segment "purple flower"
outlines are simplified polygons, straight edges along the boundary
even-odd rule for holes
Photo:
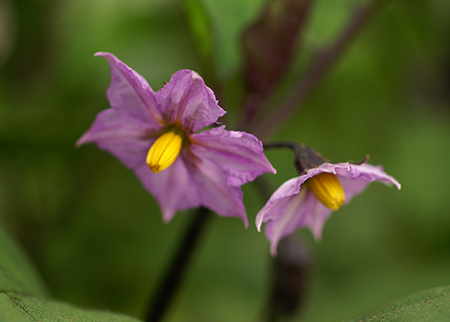
[[[377,180],[389,185],[394,184],[399,190],[402,186],[392,177],[383,172],[382,167],[363,163],[359,165],[347,163],[334,164],[325,162],[318,166],[307,170],[304,174],[286,181],[276,190],[266,204],[257,215],[256,225],[259,232],[263,222],[267,222],[265,233],[271,244],[271,255],[276,255],[278,242],[283,238],[301,227],[308,227],[316,239],[320,239],[323,226],[333,210],[337,210],[344,202],[348,203],[352,197],[362,192],[370,182]]]
[[[223,126],[200,131],[205,127],[213,124],[226,113],[219,105],[212,90],[206,86],[203,80],[195,71],[181,70],[175,73],[161,90],[154,92],[145,79],[110,53],[96,53],[109,61],[112,79],[107,94],[111,107],[99,113],[91,127],[78,141],[77,145],[94,142],[102,149],[109,152],[134,171],[146,189],[153,194],[160,205],[165,222],[171,220],[177,211],[204,206],[223,216],[241,218],[247,227],[247,218],[242,200],[243,196],[240,186],[267,172],[276,173],[263,153],[262,143],[254,136],[245,132],[229,131]]]

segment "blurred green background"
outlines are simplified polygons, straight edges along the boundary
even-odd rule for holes
[[[112,52],[144,77],[156,91],[177,69],[188,68],[208,75],[189,30],[183,2],[174,0],[65,0],[0,0],[0,222],[14,235],[35,263],[55,298],[88,307],[107,309],[141,317],[154,287],[163,273],[192,213],[179,213],[170,224],[163,224],[158,206],[130,171],[111,156],[92,145],[75,148],[75,142],[89,127],[97,113],[109,106],[105,95],[110,79],[107,61],[93,56],[96,51]],[[322,242],[315,242],[307,229],[297,232],[315,255],[306,297],[297,318],[302,321],[339,321],[403,296],[430,287],[450,285],[450,172],[447,167],[450,155],[450,2],[438,0],[395,1],[368,25],[303,107],[272,139],[290,139],[313,146],[331,161],[361,160],[369,153],[371,164],[380,164],[403,185],[401,191],[376,183],[332,216],[325,226]],[[167,317],[167,321],[255,321],[261,317],[268,295],[270,267],[269,243],[253,224],[256,214],[264,204],[252,184],[243,187],[250,225],[246,230],[240,220],[215,216],[210,223],[182,288]],[[202,4],[211,19],[218,79],[225,85],[223,108],[230,112],[226,123],[233,129],[238,111],[243,61],[240,40],[242,30],[257,18],[265,2],[261,0],[203,0]],[[297,79],[316,50],[332,42],[346,24],[356,6],[366,2],[355,0],[315,0],[303,37],[302,51],[297,56],[285,83],[286,88]],[[268,151],[267,156],[278,171],[277,176],[267,175],[274,188],[296,174],[290,151]]]

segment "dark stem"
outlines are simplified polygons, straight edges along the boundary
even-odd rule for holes
[[[152,322],[161,321],[163,317],[177,293],[183,281],[189,262],[191,259],[207,222],[211,215],[209,210],[203,207],[198,209],[179,245],[179,247],[167,270],[165,275],[156,289],[151,300],[145,321]]]
[[[341,34],[331,46],[317,55],[315,62],[311,67],[307,73],[293,89],[291,93],[279,107],[271,113],[264,113],[264,115],[259,114],[250,125],[250,131],[261,138],[267,137],[276,129],[288,119],[311,94],[330,71],[335,64],[352,43],[361,30],[365,27],[374,15],[383,7],[391,1],[388,0],[375,0],[356,11],[351,21]]]
[[[273,148],[287,148],[291,149],[294,154],[295,158],[294,159],[294,164],[297,169],[298,173],[301,174],[305,171],[305,168],[302,166],[299,155],[301,150],[301,145],[295,142],[289,141],[277,141],[279,142],[264,143],[264,149]]]
[[[291,149],[294,155],[294,164],[300,176],[302,174],[307,170],[316,167],[327,161],[319,153],[312,148],[305,145],[290,141],[275,141],[277,142],[264,143],[264,149],[275,148],[287,148]]]
[[[298,237],[292,234],[280,240],[277,248],[278,254],[276,257],[270,257],[271,270],[270,277],[270,288],[267,303],[264,307],[260,320],[267,322],[286,322],[293,319],[303,303],[303,299],[307,291],[308,282],[312,263],[312,256],[311,252]],[[300,159],[300,155],[305,151],[313,150],[310,148],[292,141],[277,141],[279,142],[264,143],[264,148],[288,148],[292,150],[295,156],[295,164],[299,172],[303,172]],[[272,193],[271,185],[264,176],[260,176],[254,181],[262,198],[266,201]]]
[[[296,314],[301,307],[308,288],[311,267],[313,260],[311,251],[308,248],[294,233],[283,238],[279,243],[277,256],[271,260],[272,268],[270,292],[263,321],[272,322],[285,321],[283,322],[292,321]]]

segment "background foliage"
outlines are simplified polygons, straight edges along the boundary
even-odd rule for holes
[[[213,84],[203,56],[211,49],[219,80],[225,84],[222,105],[229,113],[227,124],[233,129],[242,91],[242,53],[240,42],[242,30],[256,19],[264,4],[262,0],[230,0],[200,1],[209,17],[212,35],[191,35],[185,9],[191,1],[159,0],[148,1],[130,0],[57,1],[53,0],[0,0],[0,222],[20,243],[34,262],[54,297],[78,305],[115,311],[141,318],[150,296],[191,213],[181,213],[169,224],[163,224],[158,207],[131,172],[111,156],[92,145],[75,149],[74,143],[89,126],[98,112],[108,107],[105,94],[110,78],[107,62],[92,55],[98,51],[112,52],[146,78],[156,91],[179,68],[195,69]],[[299,233],[314,255],[309,287],[299,317],[303,321],[332,321],[341,320],[422,289],[450,284],[450,200],[448,196],[450,173],[447,169],[450,141],[450,3],[438,0],[396,0],[369,24],[302,108],[273,138],[295,140],[313,146],[331,161],[362,160],[369,152],[372,164],[380,164],[402,184],[401,192],[376,184],[333,215],[325,227],[322,242],[315,243],[307,230]],[[168,316],[171,321],[246,321],[259,317],[266,303],[270,268],[269,243],[252,225],[246,230],[238,219],[215,217],[204,237],[187,279]],[[277,94],[281,98],[307,66],[316,50],[332,42],[347,22],[356,6],[366,1],[315,0],[305,28],[301,50]],[[278,171],[276,176],[267,175],[275,187],[295,175],[290,151],[267,151],[268,157]],[[243,188],[250,224],[263,203],[250,184]],[[197,49],[198,37],[211,40],[213,46]]]

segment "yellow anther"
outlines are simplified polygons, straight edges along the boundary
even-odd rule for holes
[[[307,180],[307,182],[310,189],[314,194],[318,200],[322,202],[325,206],[333,210],[339,209],[343,204],[345,200],[344,190],[339,180],[336,175],[329,173],[323,172]]]
[[[174,163],[179,154],[182,147],[183,141],[183,137],[179,134],[172,131],[168,131],[160,136],[153,144],[149,150],[147,155],[146,162],[148,166],[153,173],[157,173],[167,168]]]

